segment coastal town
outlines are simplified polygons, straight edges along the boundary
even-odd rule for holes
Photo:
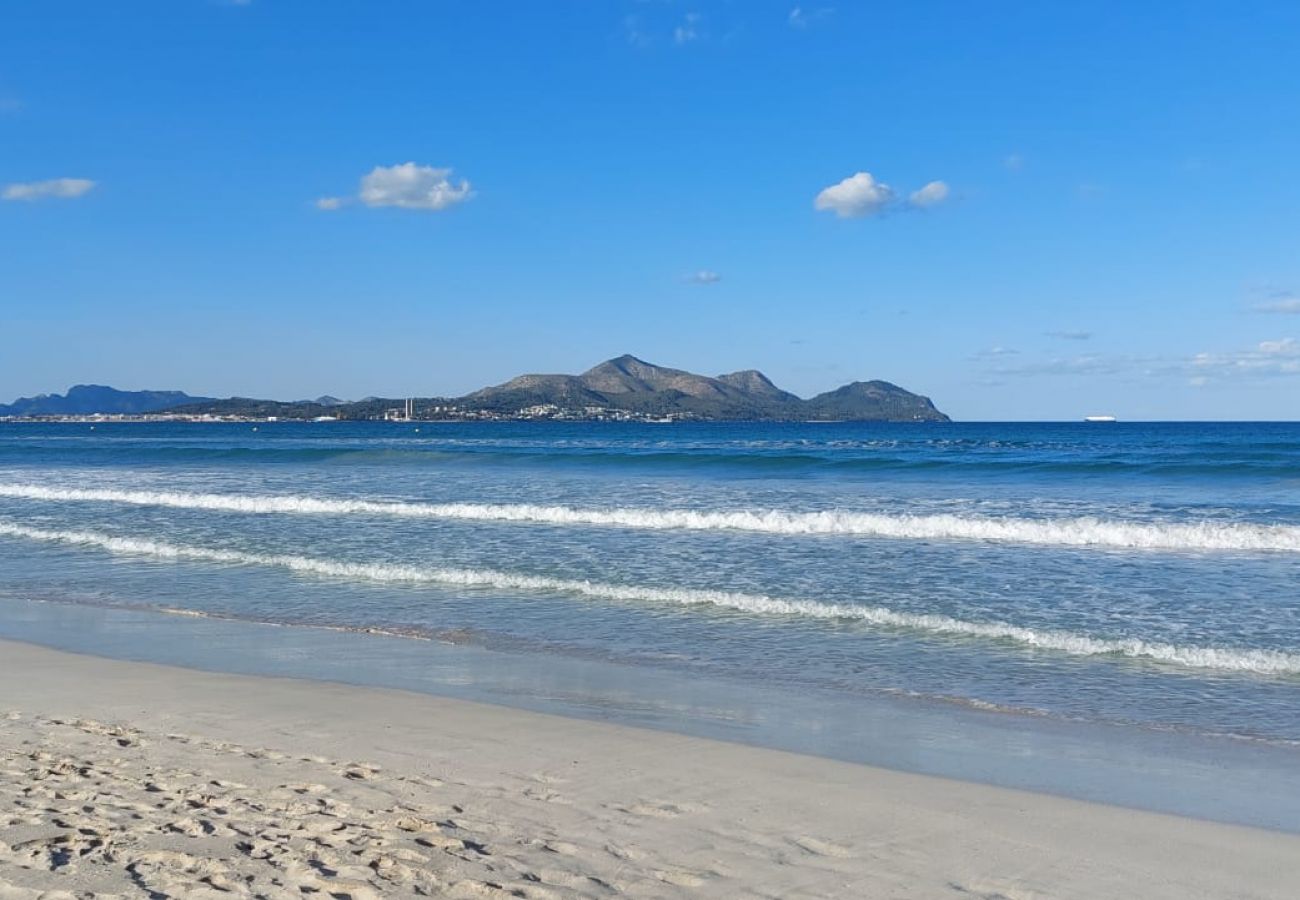
[[[392,407],[377,415],[358,415],[339,410],[337,414],[305,415],[264,415],[202,412],[104,413],[10,416],[0,416],[0,422],[105,424],[110,423],[248,423],[306,422],[319,423],[344,422],[436,423],[479,421],[484,422],[539,421],[627,422],[665,424],[703,419],[691,413],[671,413],[660,415],[596,406],[568,408],[552,404],[538,404],[511,412],[457,407],[453,405],[433,405],[417,409]]]

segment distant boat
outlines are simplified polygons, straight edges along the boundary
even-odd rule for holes
[[[1117,422],[1117,418],[1115,416],[1105,415],[1094,415],[1092,416],[1085,416],[1084,421],[1088,423],[1113,423]]]

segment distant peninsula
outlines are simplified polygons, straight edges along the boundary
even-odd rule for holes
[[[187,404],[217,402],[212,398],[192,396],[180,391],[123,391],[101,385],[76,385],[69,389],[66,395],[46,394],[21,398],[8,405],[0,404],[0,417],[27,418],[97,415],[138,415],[159,412]]]
[[[281,401],[234,397],[227,399],[198,398],[174,391],[120,391],[100,386],[76,386],[66,396],[46,395],[0,406],[0,418],[57,418],[99,416],[130,418],[274,420],[535,420],[540,419],[644,421],[824,421],[949,422],[929,399],[885,381],[854,382],[806,400],[781,389],[759,371],[748,370],[711,377],[651,364],[629,354],[608,360],[579,375],[530,374],[456,398],[371,398],[349,402],[326,396],[315,400]]]

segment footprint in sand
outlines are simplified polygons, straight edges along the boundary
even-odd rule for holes
[[[675,818],[682,815],[702,813],[708,811],[708,807],[702,804],[688,803],[675,804],[671,803],[661,803],[650,801],[639,801],[624,807],[618,807],[619,811],[634,815],[658,818]]]
[[[684,870],[655,870],[652,874],[659,880],[665,883],[681,887],[699,887],[705,883],[705,879],[698,875]]]
[[[801,849],[813,855],[838,858],[848,858],[853,855],[850,849],[834,843],[807,836],[792,838],[791,842]]]
[[[633,847],[625,847],[614,844],[606,844],[604,848],[606,852],[618,859],[635,862],[647,858],[645,853]]]
[[[367,764],[353,763],[346,766],[341,774],[347,778],[355,780],[368,780],[375,777],[381,771],[379,767]]]

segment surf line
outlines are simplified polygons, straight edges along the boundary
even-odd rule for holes
[[[1000,621],[972,622],[944,615],[903,612],[885,607],[782,598],[722,590],[623,585],[481,569],[427,567],[338,561],[287,554],[265,554],[167,543],[143,538],[113,536],[93,532],[49,530],[0,521],[0,536],[96,548],[112,553],[174,560],[275,567],[313,576],[386,583],[431,584],[577,596],[591,599],[687,606],[708,606],[762,616],[782,616],[859,621],[872,626],[946,636],[972,637],[1080,656],[1113,656],[1147,660],[1181,667],[1272,675],[1300,675],[1300,653],[1264,649],[1177,645],[1134,638],[1101,638],[1059,630],[1039,630]]]
[[[94,502],[265,515],[361,515],[402,518],[604,527],[650,530],[730,531],[783,535],[839,535],[905,540],[954,540],[1041,546],[1188,552],[1215,551],[1300,553],[1300,526],[1200,520],[1189,522],[1138,522],[1090,517],[1043,519],[980,517],[949,514],[888,514],[853,511],[713,510],[624,508],[586,509],[559,505],[403,502],[283,495],[254,495],[50,487],[27,484],[0,484],[0,497],[47,502]]]

